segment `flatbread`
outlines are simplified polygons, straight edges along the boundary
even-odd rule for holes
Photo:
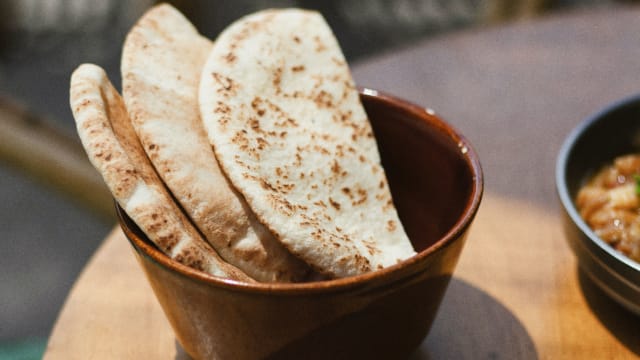
[[[236,266],[258,281],[269,282],[288,282],[304,280],[311,272],[309,266],[289,253],[255,217],[242,198],[229,183],[219,168],[200,119],[197,94],[201,71],[212,45],[211,41],[199,35],[196,28],[178,11],[166,3],[152,8],[143,15],[127,36],[124,44],[121,65],[123,84],[123,96],[134,127],[147,154],[161,178],[200,231],[224,260]]]
[[[171,198],[146,157],[131,126],[122,98],[113,87],[102,68],[89,64],[83,64],[75,70],[71,77],[70,92],[70,103],[76,123],[79,136],[90,160],[94,166],[102,175],[117,202],[148,237],[153,242],[170,257],[188,266],[220,277],[249,282],[255,282],[238,269],[222,261],[195,229]]]
[[[234,186],[242,193],[255,214],[278,238],[288,249],[324,274],[341,277],[359,274],[394,264],[415,254],[395,210],[379,156],[375,139],[346,62],[337,42],[321,15],[315,12],[293,9],[262,11],[240,19],[222,32],[216,40],[202,73],[199,96],[201,114],[207,133],[221,167]]]

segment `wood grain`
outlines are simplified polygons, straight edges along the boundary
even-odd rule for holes
[[[47,347],[45,358],[56,359],[86,359],[93,358],[116,359],[149,359],[174,358],[176,352],[172,331],[141,269],[137,264],[131,247],[119,228],[115,228],[90,261],[73,288],[56,323]]]
[[[566,134],[586,116],[610,102],[640,91],[640,8],[633,8],[570,14],[510,25],[448,35],[354,65],[354,75],[359,85],[380,89],[432,108],[461,130],[478,149],[486,177],[486,194],[453,279],[430,334],[412,359],[587,359],[631,359],[640,357],[640,319],[614,304],[581,273],[563,235],[553,179],[556,154]],[[146,281],[121,233],[115,229],[88,265],[71,292],[52,333],[44,359],[131,358],[175,359],[183,356]]]

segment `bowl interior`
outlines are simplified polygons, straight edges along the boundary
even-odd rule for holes
[[[404,103],[390,97],[363,95],[362,101],[371,121],[396,207],[406,231],[417,252],[423,251],[444,237],[472,206],[475,193],[479,191],[480,166],[477,161],[477,157],[466,141],[438,117],[426,109]]]
[[[638,96],[613,105],[596,114],[575,130],[567,142],[570,147],[567,151],[565,165],[565,176],[567,189],[572,199],[576,196],[581,186],[604,165],[611,162],[617,156],[640,151],[640,96]]]
[[[430,252],[459,238],[468,227],[476,214],[482,196],[483,184],[482,172],[477,155],[467,141],[446,123],[430,111],[376,91],[365,89],[361,91],[361,100],[369,116],[379,147],[381,158],[401,221],[416,251],[421,252],[417,257],[426,256]],[[118,208],[121,224],[133,246],[157,260],[167,264],[176,263],[165,256],[151,243],[124,212]],[[375,273],[383,273],[394,270],[384,269]],[[338,279],[325,282],[339,282],[346,279]],[[366,278],[370,274],[359,275]]]

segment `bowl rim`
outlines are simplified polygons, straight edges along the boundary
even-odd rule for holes
[[[615,249],[599,237],[584,220],[578,211],[574,202],[569,193],[567,182],[567,177],[566,170],[575,145],[580,138],[588,131],[597,124],[604,120],[612,113],[621,108],[640,102],[640,94],[635,94],[613,102],[597,111],[587,116],[582,122],[575,126],[565,139],[561,146],[556,162],[555,176],[556,178],[556,189],[562,205],[573,223],[579,228],[580,232],[587,236],[591,242],[597,246],[602,252],[611,258],[617,260],[627,268],[640,272],[640,264]]]
[[[250,283],[217,277],[194,269],[178,262],[167,256],[149,242],[142,239],[130,227],[125,219],[134,224],[116,202],[116,211],[120,226],[136,252],[140,255],[149,258],[154,263],[174,273],[198,282],[230,290],[252,293],[271,294],[276,293],[285,295],[304,294],[333,293],[366,286],[376,283],[383,284],[392,279],[403,278],[408,280],[418,274],[418,265],[431,255],[450,245],[467,231],[476,215],[482,198],[484,187],[484,178],[478,155],[469,141],[461,133],[435,113],[432,109],[423,107],[389,94],[365,87],[359,87],[360,96],[380,103],[385,103],[397,108],[397,110],[417,118],[444,133],[446,137],[455,143],[472,176],[471,189],[460,215],[452,226],[433,244],[415,255],[389,267],[363,274],[343,278],[301,283]]]

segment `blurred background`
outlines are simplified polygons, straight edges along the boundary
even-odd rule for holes
[[[142,13],[156,2],[148,0],[121,1],[117,0],[1,0],[0,5],[0,350],[0,359],[36,359],[41,357],[48,335],[67,294],[86,262],[115,224],[111,200],[98,175],[90,166],[76,136],[68,100],[69,77],[74,68],[84,62],[92,62],[106,69],[116,87],[120,87],[119,60],[122,42],[128,30]],[[295,0],[266,0],[208,1],[169,1],[183,11],[202,33],[212,38],[230,22],[245,14],[267,7],[302,7],[320,10],[333,29],[351,65],[380,53],[393,51],[419,40],[473,27],[497,26],[560,12],[615,6],[628,1],[616,0],[334,0],[327,1]]]

